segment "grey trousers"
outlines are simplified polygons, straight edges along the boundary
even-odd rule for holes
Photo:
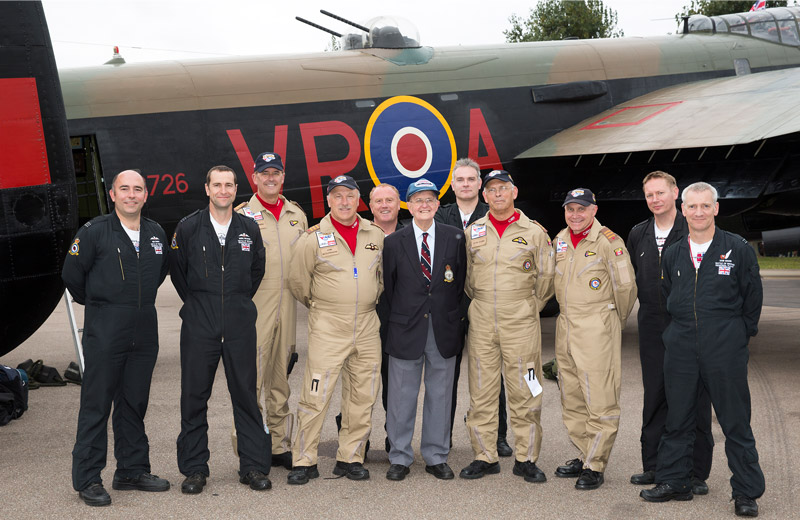
[[[446,359],[442,357],[437,348],[433,333],[432,326],[429,321],[428,334],[423,356],[415,360],[404,360],[389,356],[388,398],[387,407],[387,432],[391,445],[389,456],[390,463],[410,466],[414,459],[414,452],[411,444],[414,431],[418,396],[424,367],[425,390],[423,408],[423,419],[420,451],[427,466],[446,462],[450,448],[450,429],[452,397],[452,389],[456,356]]]

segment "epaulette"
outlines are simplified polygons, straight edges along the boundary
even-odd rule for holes
[[[234,211],[237,211],[244,207],[248,205],[249,201],[244,201],[246,202],[243,202],[239,205],[234,208]]]
[[[546,234],[548,233],[546,228],[537,221],[532,219],[530,219],[531,223],[535,224],[537,226]]]
[[[88,228],[92,225],[92,221],[90,220],[91,221],[87,221],[83,226],[84,228]]]
[[[294,201],[288,200],[290,199],[286,199],[287,202],[292,204],[297,207],[304,216],[307,216],[300,204]]]
[[[320,228],[320,224],[318,224],[316,225],[311,227],[306,230],[306,234],[310,234],[319,230]]]
[[[603,227],[600,231],[601,234],[606,237],[609,241],[613,241],[619,238],[618,237],[618,236],[608,228],[607,227]]]
[[[187,215],[180,220],[179,223],[181,223],[190,218],[194,216],[200,212],[200,210],[198,209],[188,215]]]

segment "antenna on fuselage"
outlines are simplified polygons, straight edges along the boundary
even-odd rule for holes
[[[342,34],[310,21],[296,15],[295,19],[301,22],[318,29],[326,32],[336,37],[342,38]]]
[[[369,33],[370,29],[364,26],[341,17],[330,12],[322,9],[321,8],[320,13],[352,26],[364,32]]]

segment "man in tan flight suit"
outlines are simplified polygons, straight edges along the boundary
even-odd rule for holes
[[[621,375],[621,332],[637,297],[635,277],[627,249],[620,238],[596,219],[597,207],[594,195],[590,190],[580,188],[568,192],[564,204],[567,227],[555,237],[555,292],[560,308],[556,331],[556,356],[560,384],[563,419],[572,443],[580,450],[581,456],[557,468],[556,477],[577,478],[575,488],[585,490],[598,489],[604,481],[603,476],[618,430],[620,411],[619,403]]]
[[[510,411],[510,424],[514,434],[515,458],[513,473],[528,482],[545,482],[547,477],[536,465],[541,445],[542,372],[539,309],[553,294],[553,252],[546,230],[513,207],[518,191],[507,171],[495,170],[486,175],[483,182],[483,197],[489,205],[489,213],[466,228],[467,266],[466,293],[472,300],[469,309],[470,330],[468,337],[470,407],[467,414],[467,424],[475,460],[460,472],[460,478],[475,479],[500,472],[497,449],[498,421],[497,397],[499,393],[501,369],[505,377],[506,396]]]
[[[333,474],[355,480],[369,479],[369,472],[363,465],[365,446],[370,434],[372,410],[380,384],[381,347],[378,316],[375,307],[383,287],[382,274],[382,256],[384,233],[379,227],[357,215],[359,189],[351,176],[341,175],[329,182],[327,198],[331,211],[318,225],[311,228],[298,241],[290,267],[289,284],[292,294],[309,309],[308,322],[308,355],[297,413],[297,431],[292,448],[294,468],[288,475],[288,484],[304,484],[320,475],[317,469],[317,452],[321,429],[339,373],[343,371],[342,390],[342,427],[339,433],[339,445]]]
[[[236,207],[236,211],[255,220],[259,227],[266,252],[266,272],[253,300],[258,310],[257,324],[257,392],[259,407],[265,420],[265,428],[271,435],[272,466],[281,466],[292,470],[291,443],[293,417],[290,413],[288,403],[290,392],[288,374],[292,358],[296,358],[296,302],[288,289],[288,278],[292,247],[308,227],[306,217],[299,205],[285,198],[281,193],[285,177],[284,167],[280,156],[271,152],[264,152],[257,157],[254,165],[253,182],[257,190],[250,200]],[[232,437],[235,453],[237,448],[235,428]]]

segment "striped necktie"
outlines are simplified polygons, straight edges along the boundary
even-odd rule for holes
[[[422,237],[421,250],[420,261],[422,272],[427,282],[427,286],[430,286],[431,278],[431,260],[430,251],[429,247],[427,243],[427,239],[428,233],[423,231]]]

